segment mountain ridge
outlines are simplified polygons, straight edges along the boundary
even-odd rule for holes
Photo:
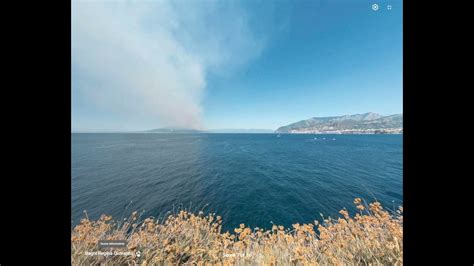
[[[280,127],[274,132],[279,133],[310,133],[314,134],[321,133],[348,134],[366,134],[393,133],[398,134],[403,133],[403,114],[382,115],[372,112],[367,113],[348,115],[321,117],[314,117],[296,122],[285,126]]]
[[[181,128],[163,127],[165,128],[159,128],[150,130],[142,131],[139,132],[143,133],[211,133],[215,134],[226,133],[247,133],[251,134],[256,133],[254,134],[263,133],[274,133],[274,130],[266,129],[252,129],[254,128],[246,129],[240,128],[234,129],[228,128],[230,129],[217,129],[201,130],[186,128]]]

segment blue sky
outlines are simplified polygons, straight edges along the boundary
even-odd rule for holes
[[[402,1],[378,1],[380,8],[377,12],[371,9],[372,1],[223,1],[199,0],[186,1],[72,2],[72,131],[116,131],[143,130],[168,126],[204,129],[239,128],[254,128],[271,129],[314,116],[327,116],[371,112],[387,115],[402,112]],[[387,4],[393,5],[391,10],[386,9]]]

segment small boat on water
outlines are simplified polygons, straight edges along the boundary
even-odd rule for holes
[[[337,139],[334,138],[331,140],[335,141]]]
[[[324,140],[327,139],[323,137],[322,139]]]
[[[277,136],[277,137],[281,137],[279,133]]]

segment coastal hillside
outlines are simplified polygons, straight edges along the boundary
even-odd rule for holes
[[[350,115],[324,117],[315,117],[297,122],[289,125],[280,127],[275,131],[278,133],[317,133],[340,134],[373,134],[394,133],[398,134],[403,132],[403,114],[398,114],[385,116],[372,112],[367,113]]]

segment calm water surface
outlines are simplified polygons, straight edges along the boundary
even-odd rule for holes
[[[236,227],[241,223],[255,227],[270,228],[272,223],[288,226],[295,222],[303,223],[321,219],[320,213],[334,216],[343,206],[353,211],[352,204],[354,197],[360,197],[370,201],[376,199],[389,209],[402,204],[402,135],[282,135],[278,138],[276,134],[72,134],[72,224],[77,224],[83,216],[84,209],[90,218],[96,219],[102,214],[109,214],[117,218],[125,217],[135,210],[142,211],[144,216],[158,216],[182,206],[212,211],[223,217],[225,230]]]

